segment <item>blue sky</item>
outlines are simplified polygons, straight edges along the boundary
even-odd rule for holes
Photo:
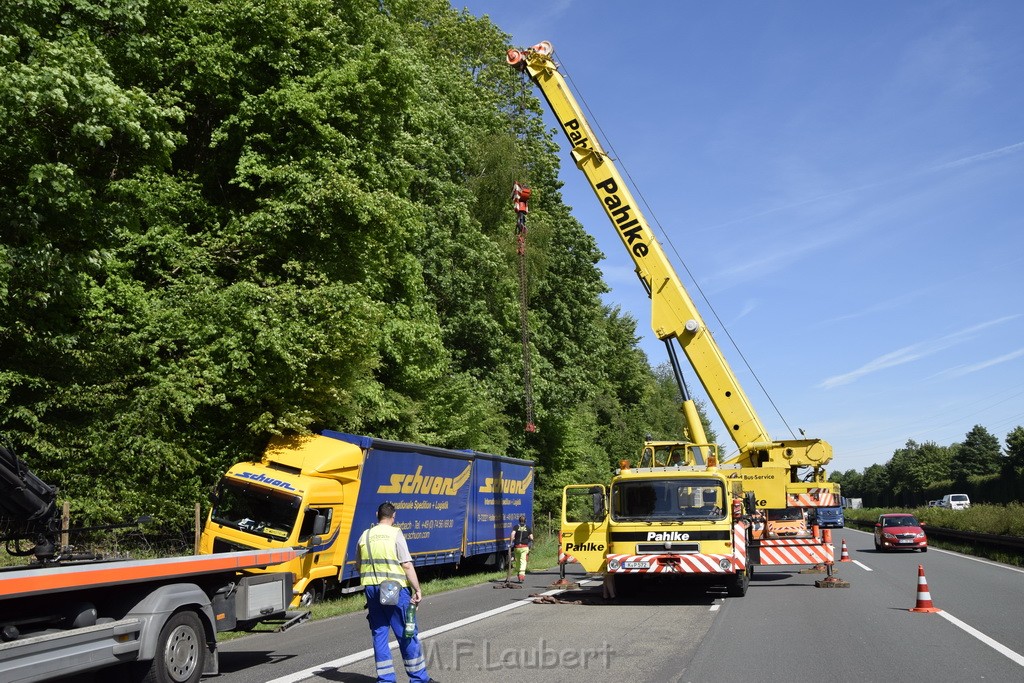
[[[454,0],[452,6],[489,17],[520,47],[547,40],[598,134],[649,207],[646,215],[773,438],[792,438],[798,427],[833,444],[832,470],[857,469],[884,462],[909,439],[949,445],[980,423],[1000,439],[1024,421],[1024,39],[1024,3],[1017,0],[810,2],[617,2],[586,0],[494,2]],[[608,257],[600,266],[612,291],[605,299],[637,317],[645,351],[655,366],[666,360],[663,346],[650,331],[650,308],[625,251],[579,170],[569,160],[561,133],[563,198]],[[705,398],[691,370],[686,376],[697,398]]]

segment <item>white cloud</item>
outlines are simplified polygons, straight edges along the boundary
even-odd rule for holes
[[[757,308],[757,304],[756,300],[747,300],[744,304],[742,309],[737,313],[733,320],[734,323],[745,317],[751,313]]]
[[[936,374],[935,377],[960,377],[1024,356],[1024,347],[1015,351],[971,365],[963,365],[948,369]]]
[[[1019,151],[1024,151],[1024,142],[1020,142],[1006,146],[944,163],[925,169],[925,172],[939,171],[951,169],[997,158]]]
[[[934,286],[904,293],[898,296],[889,299],[885,301],[881,301],[860,310],[839,315],[828,320],[822,321],[822,324],[829,324],[858,318],[871,315],[882,312],[896,310],[902,308],[916,299],[933,290]]]
[[[825,379],[818,387],[827,389],[851,383],[865,376],[882,370],[912,362],[969,340],[977,332],[1019,317],[1019,313],[995,319],[939,338],[910,345],[882,355],[850,372]]]

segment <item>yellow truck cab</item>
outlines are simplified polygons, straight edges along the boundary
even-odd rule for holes
[[[266,548],[305,547],[306,554],[277,569],[290,571],[294,574],[293,605],[308,605],[320,600],[328,589],[358,590],[357,543],[360,534],[376,522],[375,512],[380,503],[390,501],[398,512],[396,524],[403,531],[416,566],[462,563],[467,560],[501,564],[506,558],[507,540],[520,514],[532,522],[533,462],[468,450],[454,450],[328,431],[316,435],[273,438],[260,460],[239,462],[227,471],[217,488],[201,538],[200,551],[207,554]]]
[[[567,560],[579,562],[587,572],[603,574],[607,588],[613,596],[627,589],[631,581],[657,577],[725,585],[730,595],[745,596],[751,574],[746,551],[749,521],[734,513],[743,509],[737,498],[743,496],[738,482],[731,481],[713,466],[625,467],[619,469],[608,486],[597,484],[567,486],[563,492],[561,541]]]

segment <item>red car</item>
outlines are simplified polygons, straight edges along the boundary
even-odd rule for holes
[[[874,545],[876,550],[880,551],[898,549],[920,550],[922,552],[927,552],[927,537],[921,525],[913,515],[902,513],[890,513],[879,516],[874,528]]]

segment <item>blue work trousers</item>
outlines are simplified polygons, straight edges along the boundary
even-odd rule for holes
[[[404,613],[411,600],[411,594],[409,588],[402,588],[397,606],[380,605],[379,598],[379,587],[375,585],[368,585],[364,587],[368,608],[367,617],[372,634],[377,681],[381,683],[396,683],[396,671],[389,644],[389,629],[393,632],[397,640],[406,672],[410,680],[419,683],[427,683],[430,678],[426,668],[425,658],[418,635],[418,626],[413,636],[409,639],[404,636],[405,621]]]

